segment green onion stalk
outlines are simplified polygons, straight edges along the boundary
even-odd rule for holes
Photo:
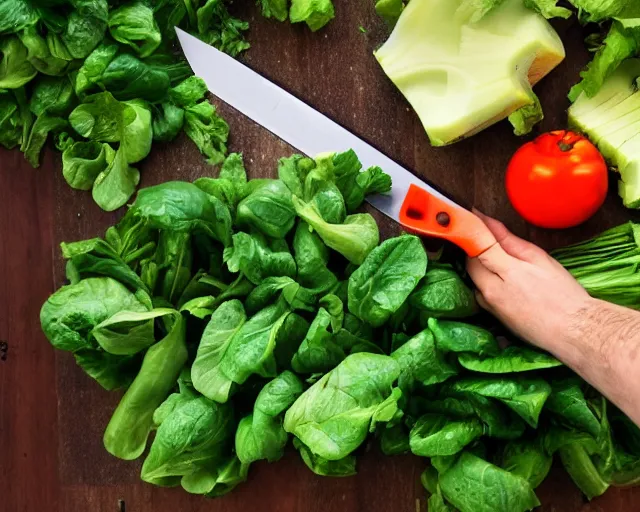
[[[640,224],[629,222],[604,232],[592,239],[554,251],[551,255],[558,261],[573,275],[588,292],[593,297],[631,308],[640,309]]]

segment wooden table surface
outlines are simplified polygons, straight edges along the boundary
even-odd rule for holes
[[[139,481],[140,462],[123,462],[110,456],[102,446],[102,432],[121,395],[104,391],[76,366],[70,354],[54,351],[40,331],[39,311],[44,300],[65,280],[58,243],[101,235],[122,213],[103,213],[92,201],[90,194],[71,190],[62,179],[60,155],[49,149],[39,170],[31,169],[18,151],[0,151],[0,342],[0,446],[0,512],[117,512],[122,499],[128,512],[222,511],[341,512],[415,511],[417,498],[421,511],[426,509],[425,493],[418,480],[425,461],[413,456],[383,457],[375,448],[360,458],[357,476],[341,479],[322,478],[311,474],[292,451],[276,464],[258,463],[252,466],[248,482],[227,497],[211,501],[174,489],[155,488]],[[321,33],[262,19],[251,0],[235,7],[251,22],[250,49],[244,56],[245,62],[457,198],[503,220],[515,232],[549,249],[588,237],[630,218],[613,190],[604,208],[588,223],[573,230],[552,232],[532,228],[519,219],[508,203],[502,186],[505,164],[522,141],[515,137],[506,121],[454,147],[432,149],[417,118],[374,60],[372,52],[384,39],[388,30],[373,12],[372,3],[336,0],[336,19]],[[566,94],[588,58],[581,29],[573,20],[556,25],[566,44],[568,59],[536,88],[545,108],[544,130],[565,127]],[[231,125],[231,151],[242,151],[251,177],[274,176],[277,159],[293,152],[289,146],[223,104],[219,109]],[[630,511],[640,509],[640,491],[613,489],[588,505],[561,469],[555,469],[538,491],[545,512]],[[190,180],[216,172],[205,164],[194,145],[183,136],[172,144],[155,144],[151,156],[141,165],[143,186],[174,179]],[[398,227],[378,216],[388,234]]]

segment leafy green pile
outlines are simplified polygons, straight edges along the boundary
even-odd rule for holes
[[[162,486],[181,486],[190,493],[219,496],[246,479],[251,462],[280,459],[290,438],[307,466],[318,475],[345,476],[356,473],[356,454],[373,438],[387,455],[410,451],[432,461],[422,480],[431,495],[430,510],[511,512],[529,510],[539,504],[534,490],[544,479],[556,453],[580,488],[590,497],[600,494],[610,485],[633,484],[640,474],[640,430],[552,357],[526,346],[514,345],[502,349],[492,331],[459,321],[478,312],[474,295],[451,265],[429,260],[420,240],[407,234],[379,242],[378,226],[369,214],[356,212],[367,194],[389,191],[391,180],[378,167],[363,171],[353,151],[310,159],[297,155],[279,160],[278,179],[248,180],[239,154],[228,155],[217,178],[201,178],[192,183],[175,181],[141,190],[122,220],[101,238],[62,244],[69,282],[48,299],[41,311],[42,328],[54,347],[72,352],[79,366],[107,389],[127,388],[104,433],[105,448],[122,459],[140,458],[155,431],[141,474],[143,481]]]
[[[184,130],[211,164],[220,164],[226,154],[228,126],[204,96],[207,90],[203,82],[194,78],[188,64],[176,51],[175,25],[180,27],[233,56],[250,47],[243,35],[249,24],[230,15],[223,0],[165,0],[149,3],[139,1],[117,2],[106,0],[2,0],[0,4],[0,143],[7,148],[19,147],[31,165],[38,168],[42,150],[50,134],[56,136],[56,148],[62,152],[63,175],[72,188],[91,191],[96,202],[104,210],[114,210],[125,204],[137,187],[141,175],[134,166],[148,155],[153,141],[169,142]],[[291,22],[305,22],[315,31],[334,17],[331,0],[292,0]],[[281,19],[280,7],[287,8],[287,3],[264,0],[261,7],[265,16]]]

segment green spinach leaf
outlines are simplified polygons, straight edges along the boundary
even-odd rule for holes
[[[113,156],[111,153],[107,153],[107,168],[98,174],[93,184],[92,191],[92,196],[95,202],[105,211],[113,211],[125,205],[132,196],[140,180],[140,175],[139,171],[128,164],[125,151],[122,145]]]
[[[72,243],[61,243],[62,256],[67,260],[67,265],[73,265],[73,272],[83,278],[98,276],[104,276],[113,278],[135,291],[139,290],[148,291],[139,277],[127,264],[108,243],[101,239],[96,238]]]
[[[92,335],[93,329],[99,324],[121,310],[144,313],[151,309],[150,301],[146,298],[134,294],[118,281],[108,277],[96,277],[81,280],[79,283],[62,287],[46,301],[41,310],[40,318],[44,334],[55,348],[74,352],[83,349],[88,349],[97,347]]]
[[[345,152],[333,155],[332,161],[333,171],[335,178],[335,182],[343,196],[346,206],[348,212],[353,212],[359,208],[367,195],[387,193],[391,190],[391,177],[383,172],[379,167],[373,167],[361,173],[362,165],[353,149]]]
[[[244,309],[241,302],[237,300],[231,300],[221,304],[212,315],[204,330],[191,371],[192,378],[194,387],[205,396],[215,400],[218,396],[217,381],[217,367],[224,357],[232,339],[244,324],[246,320]]]
[[[218,178],[211,178],[205,177],[196,179],[194,183],[198,188],[211,195],[216,197],[229,207],[232,212],[235,212],[239,202],[247,193],[247,181],[241,154],[236,153],[229,154],[223,164]],[[252,180],[252,183],[257,180]]]
[[[349,356],[333,370],[328,373],[301,395],[286,413],[284,425],[285,430],[293,434],[315,454],[323,458],[334,461],[342,459],[352,452],[362,443],[380,411],[388,407],[387,399],[397,403],[398,395],[392,392],[392,385],[398,377],[400,370],[398,364],[390,357],[376,354],[358,353]]]
[[[45,75],[52,76],[62,76],[67,73],[73,60],[74,60],[64,45],[56,45],[54,41],[58,38],[57,34],[50,34],[42,35],[36,26],[31,26],[18,33],[18,36],[28,51],[27,58],[32,66],[39,72]]]
[[[133,109],[135,116],[131,122],[124,127],[123,135],[121,143],[124,150],[125,157],[128,163],[136,163],[145,158],[150,153],[153,135],[151,120],[151,112],[148,105],[142,100],[133,100],[124,103]]]
[[[141,57],[146,57],[152,54],[159,45],[162,37],[158,26],[155,21],[152,8],[141,2],[137,1],[130,4],[122,5],[110,13],[108,23],[109,32],[115,40],[128,46]]]
[[[419,309],[426,315],[437,318],[462,318],[474,315],[478,309],[474,294],[465,284],[455,271],[449,267],[443,266],[431,266],[427,272],[424,281],[410,297],[410,304]]]
[[[28,53],[27,49],[20,40],[14,36],[0,38],[0,90],[5,89],[16,89],[24,85],[32,80],[37,75],[37,71],[28,60]]]
[[[436,492],[431,495],[428,500],[427,505],[429,512],[454,512],[453,510],[446,501],[439,486],[436,487]],[[376,6],[380,3],[381,2],[377,2]]]
[[[107,167],[109,162],[113,161],[115,154],[114,150],[107,144],[94,141],[81,141],[74,143],[64,150],[62,156],[62,169],[63,175],[66,181],[72,188],[80,190],[90,190],[96,179]]]
[[[551,387],[546,381],[539,379],[518,379],[498,378],[494,379],[482,378],[467,378],[455,382],[450,385],[454,391],[471,392],[486,397],[498,399],[510,408],[531,426],[536,429],[539,416],[545,403],[551,392]]]
[[[56,133],[61,131],[68,126],[67,119],[51,116],[47,113],[38,116],[32,127],[29,136],[25,144],[21,147],[28,162],[35,168],[39,167],[40,163],[40,154],[45,143],[50,133]]]
[[[298,438],[294,438],[293,443],[294,447],[299,450],[301,457],[308,468],[314,473],[320,476],[341,477],[351,476],[356,474],[356,457],[353,455],[349,455],[337,460],[328,460],[314,453],[304,444]]]
[[[74,8],[66,21],[66,28],[61,35],[62,42],[72,57],[79,59],[86,57],[103,39],[107,28],[108,12],[108,7],[107,0],[75,0],[72,4]]]
[[[381,430],[380,439],[380,447],[383,454],[388,455],[397,455],[406,453],[410,451],[409,432],[402,424],[397,424]]]
[[[185,340],[185,321],[177,311],[173,322],[165,337],[147,350],[138,374],[118,405],[104,433],[104,445],[108,452],[121,459],[130,460],[138,458],[145,450],[148,436],[153,426],[153,415],[155,410],[165,399],[174,386],[188,355]]]
[[[283,276],[281,277],[269,277],[263,280],[262,283],[252,290],[246,299],[245,306],[249,314],[253,314],[274,302],[281,296],[289,305],[292,310],[305,310],[311,312],[315,311],[315,307],[317,300],[315,295],[310,291],[302,287],[290,277]]]
[[[312,232],[304,221],[300,221],[296,229],[293,242],[293,248],[297,270],[297,280],[303,286],[320,294],[327,292],[336,286],[338,280],[334,273],[329,270],[327,266],[329,259],[329,251],[317,234]]]
[[[0,142],[6,149],[11,149],[22,143],[22,119],[17,100],[11,92],[0,93]]]
[[[82,99],[88,94],[100,90],[96,85],[100,80],[104,72],[109,64],[114,58],[118,52],[118,46],[115,44],[103,43],[94,49],[87,57],[75,76],[74,88],[78,97]]]
[[[17,32],[27,27],[35,25],[38,21],[40,16],[35,6],[29,0],[17,0],[19,1],[3,2],[0,6],[0,34],[4,34],[8,33]]]
[[[101,64],[107,64],[99,76],[90,78],[95,79],[96,84],[111,92],[116,99],[123,101],[137,99],[152,102],[158,102],[165,99],[171,84],[171,79],[165,66],[155,66],[147,60],[143,61],[128,53],[121,53],[107,63],[105,58]]]
[[[103,92],[85,98],[84,102],[73,110],[69,116],[69,121],[71,125],[78,134],[88,139],[103,142],[120,142],[124,135],[124,128],[135,120],[137,114],[133,108],[125,103],[116,100],[110,92]]]
[[[296,213],[291,200],[291,193],[284,183],[279,180],[275,180],[251,193],[238,204],[236,222],[241,226],[257,229],[265,235],[274,238],[283,238],[293,227]]]
[[[203,233],[227,246],[231,245],[232,222],[230,213],[227,207],[215,197],[210,196],[191,183],[181,182],[169,182],[140,190],[131,210],[134,217],[145,220],[151,228],[183,232]]]
[[[560,447],[558,452],[564,468],[578,488],[586,495],[589,500],[593,498],[602,495],[609,488],[609,484],[603,479],[591,458],[589,451],[585,444],[577,442],[573,442]]]
[[[201,358],[206,367],[206,373],[203,372],[204,382],[196,387],[204,394],[217,402],[224,403],[228,400],[236,385],[242,385],[253,373],[266,377],[275,377],[277,370],[274,353],[277,336],[290,312],[288,308],[281,300],[279,302],[262,310],[238,328],[238,313],[234,311],[230,322],[230,326],[219,332],[213,328],[211,341],[206,343],[208,347],[208,360]],[[197,381],[194,375],[194,386]]]
[[[567,380],[552,382],[552,392],[545,405],[545,409],[553,414],[556,419],[565,424],[582,432],[589,434],[595,439],[599,437],[601,432],[601,427],[600,422],[590,407],[586,400],[580,385],[576,380],[572,379]]]
[[[370,253],[358,269],[349,277],[348,300],[349,311],[361,319],[375,327],[383,325],[402,305],[424,276],[427,268],[427,256],[421,241],[416,236],[404,236],[388,239]]]
[[[175,139],[184,126],[184,110],[170,102],[164,102],[157,106],[152,107],[153,113],[152,120],[153,141],[169,142]]]
[[[157,485],[177,485],[181,480],[185,480],[193,493],[195,476],[202,480],[202,475],[196,475],[197,471],[206,470],[210,465],[217,466],[222,455],[227,451],[233,435],[233,413],[230,406],[217,404],[204,397],[196,397],[179,402],[159,426],[148,455],[142,465],[141,476],[142,480]],[[213,486],[205,483],[204,488],[198,494],[204,494],[210,491]]]
[[[482,436],[483,432],[482,422],[475,418],[455,420],[442,415],[434,414],[426,414],[419,418],[411,430],[409,437],[411,451],[416,455],[428,457],[456,455],[466,446]]]
[[[297,213],[311,228],[315,230],[327,246],[343,255],[349,261],[356,264],[361,264],[372,250],[376,247],[379,241],[379,233],[377,223],[369,214],[356,214],[347,216],[342,224],[331,224],[325,221],[313,204],[302,202],[297,196],[293,196],[292,201]]]
[[[174,316],[176,311],[169,308],[157,308],[148,312],[138,312],[120,311],[99,324],[92,331],[92,335],[98,343],[106,352],[117,355],[133,355],[145,349],[155,343],[154,320],[163,317]]]
[[[501,467],[512,474],[522,477],[530,484],[532,489],[536,489],[546,478],[551,468],[552,462],[552,456],[548,455],[539,439],[534,440],[528,440],[512,441],[506,444],[501,459]]]
[[[220,497],[230,492],[241,483],[246,482],[249,466],[242,464],[237,457],[233,456],[217,466],[214,470],[209,472],[210,484],[207,486],[211,488],[206,494],[207,497]],[[190,491],[185,484],[184,478],[182,483],[184,490]]]
[[[399,364],[401,371],[398,381],[398,385],[403,392],[408,393],[414,392],[419,385],[427,386],[443,382],[454,376],[458,373],[458,369],[447,361],[442,353],[438,350],[433,336],[429,330],[425,330],[410,339],[399,348],[394,351],[391,355]]]
[[[462,512],[522,512],[529,511],[541,505],[530,485],[525,479],[504,470],[468,452],[464,452],[446,471],[440,473],[439,484],[444,496],[451,504]]]
[[[240,20],[230,15],[224,2],[220,0],[208,0],[196,11],[197,27],[200,39],[207,43],[232,56],[235,56],[249,47],[249,43],[245,41],[243,34],[248,28],[248,23]]]
[[[273,249],[268,246],[264,238],[256,234],[252,236],[241,231],[233,235],[233,245],[225,250],[224,257],[230,272],[241,272],[248,280],[257,285],[261,283],[265,278],[280,276],[294,277],[296,273],[296,263],[288,250],[277,250],[287,247],[272,245]]]
[[[497,341],[493,335],[488,331],[482,328],[468,324],[454,321],[438,320],[431,317],[428,321],[428,326],[435,338],[438,348],[446,352],[467,352],[484,356],[495,356],[500,354],[500,349]]]
[[[183,108],[195,104],[204,99],[208,90],[204,80],[195,76],[191,76],[186,79],[174,87],[169,90],[169,99],[176,105]]]
[[[463,353],[458,356],[458,360],[463,367],[469,370],[482,373],[497,374],[524,372],[551,368],[562,366],[562,363],[549,354],[541,352],[525,346],[509,346],[496,355],[492,356],[482,356],[470,353]]]
[[[282,22],[286,20],[288,16],[288,12],[289,0],[261,0],[260,3],[262,15],[266,18],[274,18]]]
[[[324,373],[332,369],[340,363],[346,356],[344,349],[334,340],[330,328],[332,320],[332,316],[326,309],[321,307],[313,321],[303,341],[291,361],[291,365],[294,371],[298,373]]]
[[[283,455],[288,436],[282,425],[284,413],[303,392],[302,382],[291,372],[285,371],[264,386],[258,395],[252,413],[241,420],[236,431],[235,442],[235,448],[237,456],[244,465],[258,460],[265,459],[271,462],[280,459]]]
[[[304,188],[306,179],[309,173],[316,165],[313,159],[297,154],[295,154],[287,158],[281,158],[278,163],[278,177],[289,189],[292,194],[300,198],[305,198]]]
[[[94,379],[105,389],[109,391],[129,387],[140,369],[142,359],[139,354],[131,356],[117,356],[106,352],[102,350],[92,349],[80,349],[74,352],[74,357],[77,364],[90,376]]]

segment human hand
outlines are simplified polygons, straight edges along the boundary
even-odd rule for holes
[[[475,211],[491,231],[499,243],[476,258],[468,259],[467,269],[478,289],[476,293],[478,301],[482,307],[490,312],[522,339],[558,355],[563,351],[562,346],[575,329],[584,311],[590,307],[592,299],[564,267],[540,248],[514,235],[500,222]]]
[[[513,235],[500,222],[475,212],[485,222],[499,243],[478,257],[468,260],[467,269],[478,289],[476,293],[479,303],[493,314],[522,339],[552,353],[613,402],[640,426],[640,381],[637,377],[640,370],[640,364],[637,356],[640,350],[640,312],[591,298],[567,270],[540,248]]]

